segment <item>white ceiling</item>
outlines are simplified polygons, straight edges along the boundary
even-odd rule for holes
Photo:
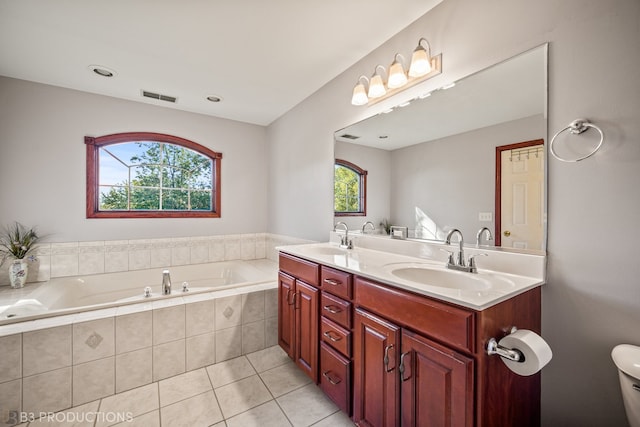
[[[443,0],[226,0],[128,0],[105,1],[85,0],[0,0],[0,75],[163,106],[262,125],[268,125]],[[175,105],[141,97],[141,89],[179,98]],[[87,68],[95,64],[107,67],[118,72],[113,78],[99,77]],[[216,105],[204,99],[210,95],[220,96],[224,100]]]

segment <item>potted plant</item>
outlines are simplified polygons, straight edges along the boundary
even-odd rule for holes
[[[0,248],[1,266],[8,258],[13,260],[9,268],[10,283],[13,288],[19,288],[23,287],[26,281],[28,272],[28,264],[25,259],[28,256],[34,251],[35,245],[39,239],[39,237],[33,228],[28,229],[16,221],[13,225],[6,227],[3,233],[0,237]]]

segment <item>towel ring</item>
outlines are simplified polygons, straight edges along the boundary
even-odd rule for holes
[[[601,147],[604,140],[604,136],[602,130],[598,127],[590,122],[586,119],[576,119],[567,126],[559,131],[552,137],[549,148],[552,155],[559,160],[565,162],[577,162],[585,159],[596,153]],[[592,152],[584,156],[573,159],[566,159],[559,156],[554,149],[554,143],[557,136],[567,130],[572,134],[578,135],[587,130],[590,127],[596,129],[600,134],[600,140],[598,144]]]

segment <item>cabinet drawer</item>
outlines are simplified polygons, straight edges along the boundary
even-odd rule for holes
[[[352,320],[351,309],[352,304],[342,299],[327,293],[323,290],[321,297],[321,314],[326,317],[335,322],[348,329],[351,329],[352,325],[351,318]]]
[[[279,269],[311,285],[318,287],[319,283],[318,279],[319,275],[319,265],[315,263],[298,258],[284,253],[280,253],[279,260]]]
[[[339,408],[350,416],[351,414],[351,362],[343,357],[323,342],[322,341],[320,353],[320,387],[323,391]]]
[[[348,358],[351,356],[351,332],[343,328],[324,317],[321,317],[321,339]]]
[[[352,275],[344,272],[327,267],[322,266],[321,271],[321,287],[328,292],[346,299],[352,299]]]
[[[432,337],[440,341],[470,352],[474,352],[475,330],[475,312],[439,302],[426,296],[421,296],[362,278],[356,276],[355,283],[355,302],[357,306],[363,307],[386,318],[391,319],[396,323]]]

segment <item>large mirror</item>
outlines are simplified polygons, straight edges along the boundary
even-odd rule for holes
[[[336,214],[336,221],[343,221],[352,229],[360,229],[367,220],[373,222],[379,232],[384,232],[381,222],[409,228],[409,238],[443,240],[450,228],[459,228],[465,237],[465,243],[475,244],[478,230],[488,227],[493,237],[491,242],[482,237],[481,244],[521,250],[545,251],[546,247],[546,197],[547,79],[547,44],[456,81],[455,85],[435,90],[405,104],[335,132],[335,158],[352,164],[367,172],[366,199],[366,212],[355,215]]]

